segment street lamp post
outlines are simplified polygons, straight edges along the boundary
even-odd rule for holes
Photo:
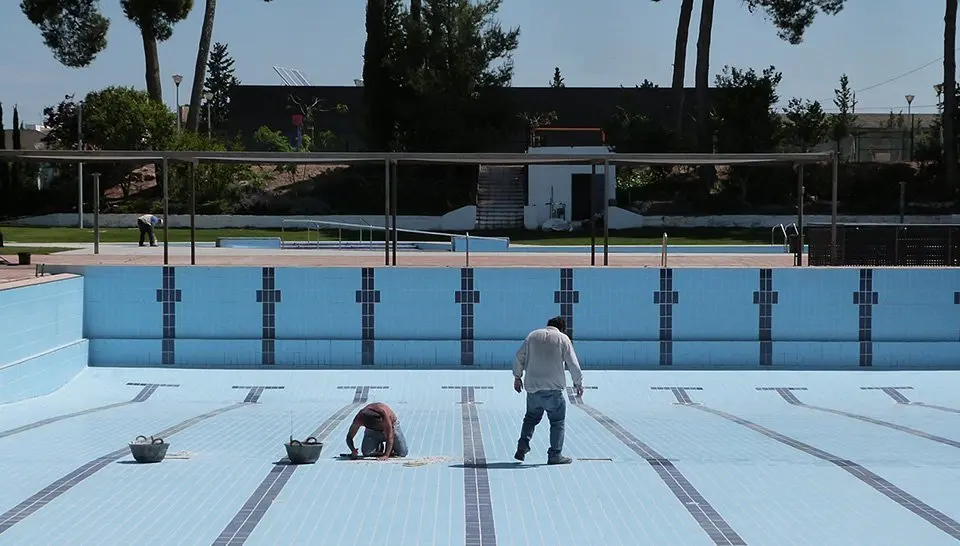
[[[177,130],[179,134],[181,131],[181,109],[179,97],[179,86],[183,80],[183,76],[178,74],[173,75],[173,80],[175,84],[176,90],[176,106],[177,126]]]
[[[938,131],[938,139],[942,149],[943,139],[942,141],[943,135],[942,129],[943,121],[943,106],[942,97],[944,88],[943,84],[935,84],[933,87],[937,97],[937,111],[939,118],[940,125]]]
[[[910,121],[910,138],[909,161],[913,162],[914,156],[914,119],[912,115],[912,110],[911,106],[915,96],[911,94],[907,94],[905,97],[908,105],[908,117]]]
[[[211,103],[213,96],[213,92],[207,91],[203,95],[206,102],[207,115],[208,131],[208,140],[212,140],[212,126],[211,107]]]
[[[83,163],[79,161],[78,166],[78,227],[82,230],[84,226],[83,207]],[[82,117],[83,101],[77,102],[77,128],[78,150],[82,152],[83,148]],[[73,99],[75,95],[65,95],[65,100],[68,101]]]

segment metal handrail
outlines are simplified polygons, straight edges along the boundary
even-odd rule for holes
[[[386,231],[392,228],[368,224],[364,225],[351,223],[301,219],[282,219],[281,224],[282,238],[286,224],[301,225],[306,225],[308,231],[312,228],[320,232],[320,226],[327,226],[341,228],[349,228],[361,230],[367,228],[371,230],[371,245],[372,243],[372,234],[373,230]],[[438,232],[422,230],[417,230],[397,228],[396,231],[399,232],[422,235],[445,237],[451,237],[464,236],[464,234],[448,232]],[[470,235],[471,239],[499,240],[503,238],[495,237]]]
[[[667,265],[668,245],[667,247],[668,240],[668,236],[666,232],[664,232],[662,237],[661,252],[661,267],[666,269]]]
[[[792,226],[794,234],[798,234],[799,231],[795,222],[791,222],[790,224],[786,224],[781,223],[771,228],[771,245],[775,245],[775,237],[778,227],[783,236],[783,244],[785,251],[789,251],[789,236],[786,229],[787,228]]]

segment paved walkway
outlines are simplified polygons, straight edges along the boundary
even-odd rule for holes
[[[292,250],[216,248],[208,245],[196,247],[197,265],[312,266],[341,267],[375,267],[384,265],[385,257],[383,251],[331,250]],[[100,255],[93,254],[91,245],[72,251],[50,255],[33,257],[36,263],[64,265],[163,265],[163,247],[139,247],[135,244],[114,243],[101,245]],[[586,253],[530,253],[516,252],[494,253],[485,252],[470,254],[469,267],[583,267],[591,265],[590,255]],[[778,254],[739,255],[735,254],[677,254],[668,255],[668,266],[673,267],[786,267],[794,265],[792,255]],[[465,253],[439,252],[398,251],[397,265],[408,267],[463,267],[467,265]],[[659,254],[609,254],[608,264],[615,267],[661,267]],[[188,245],[175,244],[170,246],[168,253],[170,265],[186,265],[190,263],[190,249]],[[599,266],[603,263],[602,251],[597,251],[596,262]]]
[[[570,467],[544,467],[548,423],[539,426],[527,462],[519,465],[512,457],[525,399],[513,392],[509,371],[238,371],[93,368],[51,396],[0,407],[0,544],[194,545],[229,544],[551,545],[562,544],[940,545],[960,541],[960,434],[957,372],[609,372],[587,370],[588,389],[582,400],[568,400],[566,454],[577,459]],[[395,408],[410,446],[409,458],[382,463],[337,461],[350,417],[368,401],[383,401]],[[170,442],[170,458],[157,465],[134,465],[125,445],[139,434],[161,436]],[[312,466],[283,465],[283,442],[291,436],[300,439],[313,435],[326,443],[320,462]]]

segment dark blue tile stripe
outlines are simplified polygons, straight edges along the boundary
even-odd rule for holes
[[[907,386],[905,387],[860,387],[861,390],[878,390],[883,392],[895,400],[899,404],[911,404],[910,400],[903,395],[899,390],[912,390],[912,387]]]
[[[903,432],[918,437],[960,449],[960,442],[943,437],[931,434],[912,428],[867,416],[820,406],[804,404],[790,391],[799,389],[776,388],[775,390],[790,404],[803,408],[845,417]]]
[[[265,266],[262,270],[262,289],[256,291],[256,302],[261,303],[262,311],[262,356],[261,361],[263,365],[271,366],[276,364],[276,351],[275,347],[276,333],[276,304],[281,302],[281,291],[276,289],[275,268]]]
[[[872,333],[872,307],[878,304],[878,293],[873,291],[873,269],[860,269],[859,290],[853,293],[853,303],[859,307],[859,323],[858,328],[859,350],[859,367],[872,367],[873,356]]]
[[[475,387],[461,387],[462,440],[464,455],[465,545],[470,546],[496,546],[497,542],[487,466],[479,417],[476,407]]]
[[[753,293],[753,303],[759,307],[759,322],[760,366],[772,366],[773,360],[772,323],[773,306],[778,304],[778,292],[773,290],[773,269],[759,269],[759,289]]]
[[[175,267],[165,265],[162,269],[162,287],[156,291],[156,301],[162,304],[162,327],[161,350],[161,364],[166,365],[175,365],[176,314],[176,303],[181,302],[181,290],[176,289],[175,276]]]
[[[574,269],[570,268],[562,268],[560,271],[560,285],[559,290],[554,292],[554,297],[555,303],[560,305],[560,315],[566,323],[568,336],[573,340],[574,334],[574,305],[579,304],[579,291],[574,289]]]
[[[954,304],[956,305],[960,305],[960,291],[954,293]],[[960,339],[960,332],[958,332],[958,339]]]
[[[0,439],[43,426],[75,417],[146,401],[156,391],[158,387],[168,385],[152,384],[145,384],[137,395],[132,399],[128,401],[104,405],[88,409],[47,418],[11,429],[0,432]]]
[[[880,390],[895,400],[899,404],[918,406],[955,414],[960,414],[960,409],[921,402],[913,402],[900,392],[902,390],[912,390],[911,386],[902,386],[898,387],[859,387],[863,390]]]
[[[111,463],[129,453],[129,448],[125,447],[104,455],[85,464],[57,480],[8,511],[0,515],[0,535],[50,502],[67,492],[79,483],[93,475]],[[237,403],[193,417],[157,433],[155,437],[166,438],[189,428],[203,421],[223,413],[248,405],[244,403]]]
[[[824,461],[835,465],[908,510],[955,539],[960,540],[960,523],[916,498],[880,476],[852,461],[842,458],[737,416],[712,408],[693,403],[689,407],[712,414],[757,432],[771,439]]]
[[[374,366],[375,336],[375,305],[380,303],[380,291],[375,289],[375,268],[361,268],[361,290],[356,291],[356,303],[361,304],[362,330],[361,334],[362,356],[362,366]]]
[[[673,364],[673,349],[672,330],[673,306],[679,303],[678,292],[673,290],[673,271],[669,269],[660,269],[659,290],[654,292],[654,304],[659,306],[659,365],[668,366]]]
[[[214,541],[213,546],[238,546],[244,544],[263,518],[270,507],[298,467],[283,460],[273,466],[267,475],[233,518]],[[370,387],[357,386],[352,404],[346,405],[328,418],[308,436],[314,436],[319,442],[323,442],[338,425],[367,402]]]
[[[684,507],[713,541],[717,545],[746,545],[744,539],[740,537],[716,510],[676,467],[672,462],[649,446],[638,439],[614,420],[591,406],[584,403],[581,397],[576,396],[572,388],[568,388],[568,397],[571,403],[586,413],[650,465]]]
[[[474,272],[473,268],[461,268],[460,290],[455,293],[455,302],[461,306],[461,366],[474,366],[474,321],[475,305],[480,303],[480,292],[475,289]]]

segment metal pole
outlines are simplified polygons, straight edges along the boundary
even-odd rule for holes
[[[466,232],[465,243],[465,267],[470,268],[470,236],[469,232]]]
[[[212,140],[212,128],[211,105],[209,99],[207,102],[207,112],[208,120],[207,118],[208,130],[208,140]]]
[[[384,214],[384,227],[383,232],[384,240],[385,262],[386,267],[390,265],[390,256],[388,240],[388,236],[390,227],[391,181],[391,162],[388,158],[384,163],[385,173],[385,191]]]
[[[392,164],[392,168],[393,172],[391,188],[391,199],[392,203],[391,207],[392,215],[392,265],[397,266],[397,255],[398,233],[397,217],[398,201],[398,184],[399,178],[397,174],[397,163],[395,160]]]
[[[169,214],[168,175],[168,165],[167,158],[165,157],[161,161],[161,166],[163,173],[163,223],[164,245],[163,259],[165,265],[169,265],[169,225],[168,218]]]
[[[179,97],[179,88],[180,82],[175,82],[176,94],[176,101],[177,131],[179,135],[182,131],[181,126],[181,111]]]
[[[190,163],[189,175],[190,177],[190,223],[191,253],[191,265],[196,265],[196,219],[195,215],[196,209],[196,160]]]
[[[94,192],[94,253],[95,255],[99,254],[100,240],[100,214],[99,207],[100,185],[100,173],[92,173]]]
[[[596,243],[595,224],[596,206],[595,201],[596,169],[596,164],[591,162],[591,175],[589,187],[590,193],[590,214],[589,218],[590,226],[591,254],[591,266],[596,266]]]
[[[832,193],[831,226],[831,265],[837,266],[837,228],[838,206],[838,172],[839,154],[834,153],[832,167]]]
[[[603,195],[604,199],[603,206],[603,217],[604,221],[603,226],[603,236],[604,240],[603,255],[603,265],[608,266],[609,246],[609,230],[608,226],[609,218],[609,209],[611,198],[608,189],[608,184],[610,180],[610,167],[609,160],[605,160],[604,165],[604,187]]]
[[[803,244],[803,223],[804,187],[804,164],[800,163],[798,170],[798,174],[797,189],[798,193],[797,210],[798,217],[797,226],[797,247],[795,253],[795,266],[802,266]]]
[[[83,229],[84,225],[83,208],[83,162],[78,163],[78,204],[79,228]],[[78,147],[79,151],[83,151],[82,115],[83,101],[80,101],[77,106],[78,118]]]
[[[899,207],[900,225],[904,224],[905,216],[905,193],[906,181],[900,181],[899,186],[900,186],[899,203]]]

